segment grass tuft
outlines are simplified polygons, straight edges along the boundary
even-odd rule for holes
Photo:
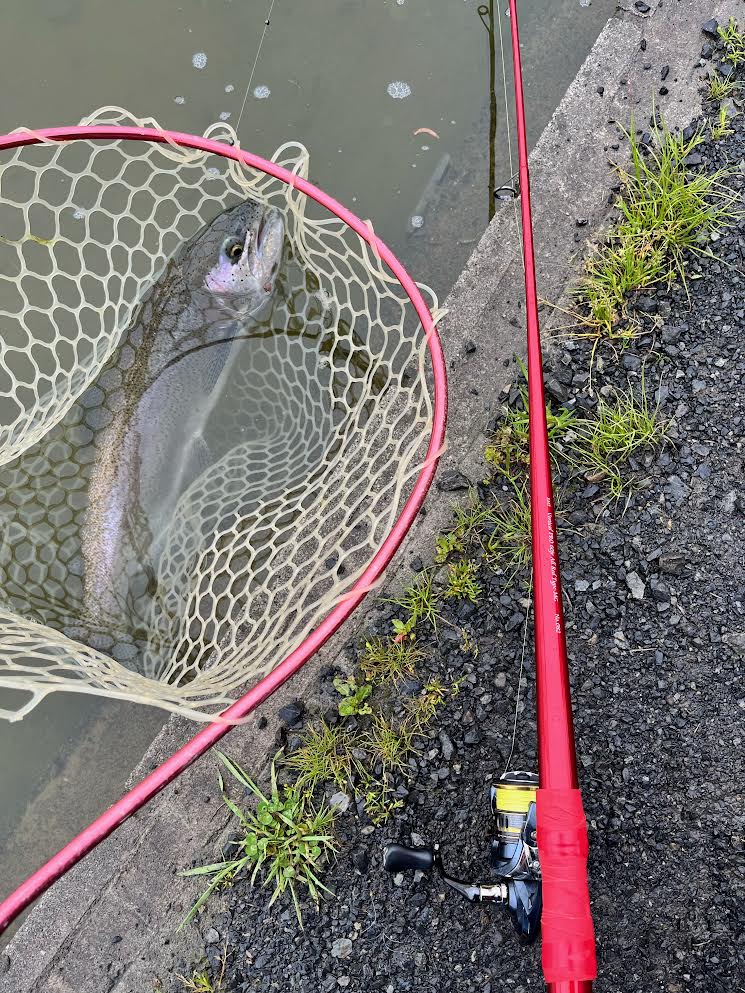
[[[616,204],[621,216],[607,244],[596,249],[586,261],[585,274],[578,287],[578,293],[586,302],[598,334],[618,336],[618,324],[627,317],[626,300],[627,293],[663,282],[671,283],[678,275],[685,283],[684,251],[696,248],[702,235],[719,230],[733,219],[733,193],[723,184],[724,170],[711,174],[692,173],[685,161],[704,140],[701,131],[687,139],[671,133],[664,127],[654,129],[657,147],[643,150],[633,129],[628,136],[632,159],[630,170],[618,168],[623,190]]]
[[[483,589],[477,578],[478,566],[473,560],[465,559],[448,565],[448,576],[444,594],[445,598],[452,598],[462,600],[468,600],[474,604],[478,603]]]
[[[195,970],[190,978],[179,975],[177,977],[185,993],[219,993],[223,988],[221,977],[214,981],[212,980],[207,972]]]
[[[396,634],[405,636],[412,635],[418,624],[422,621],[428,622],[436,632],[439,615],[439,605],[440,593],[434,588],[434,576],[430,573],[420,573],[413,583],[405,589],[401,597],[392,599],[391,602],[403,608],[407,615],[405,620],[394,619],[393,626]]]
[[[406,722],[415,737],[423,735],[436,716],[437,712],[446,702],[449,697],[457,695],[461,684],[457,682],[450,686],[445,685],[441,680],[434,678],[425,684],[420,694],[406,701],[406,708],[408,713]]]
[[[523,385],[520,390],[521,404],[520,408],[506,408],[502,422],[492,442],[486,449],[484,455],[486,461],[495,473],[516,489],[518,485],[518,478],[529,466],[529,407],[527,390]],[[563,408],[555,412],[547,404],[546,416],[549,444],[552,454],[561,449],[566,435],[572,428],[576,419],[576,414]]]
[[[732,134],[733,130],[730,126],[730,119],[726,106],[721,106],[719,110],[718,117],[716,123],[710,126],[710,133],[712,141],[718,141]]]
[[[424,659],[424,652],[411,643],[388,638],[376,637],[367,642],[359,661],[361,672],[366,680],[375,685],[387,683],[397,684],[405,678],[414,676],[417,664]]]
[[[311,796],[319,785],[328,782],[333,782],[341,789],[345,788],[351,775],[352,767],[351,750],[354,744],[353,736],[343,728],[332,727],[324,720],[320,720],[318,724],[310,726],[302,735],[300,747],[284,761],[286,768],[297,774],[294,788]]]
[[[366,733],[365,742],[366,750],[370,753],[374,764],[378,762],[382,765],[384,772],[404,771],[409,758],[414,751],[414,745],[415,729],[406,720],[397,726],[380,712],[374,716],[370,730]]]
[[[735,18],[730,18],[727,27],[718,27],[718,34],[724,44],[728,62],[737,67],[745,62],[745,34],[740,31]]]
[[[488,510],[485,518],[486,532],[482,542],[486,561],[494,566],[508,570],[517,571],[530,563],[532,534],[529,490],[525,484],[521,489],[516,489],[506,505]]]
[[[330,892],[318,879],[319,863],[337,849],[331,831],[336,816],[333,810],[325,806],[315,809],[307,795],[294,786],[278,787],[275,761],[271,765],[271,793],[267,797],[242,768],[218,750],[217,756],[233,778],[257,800],[255,811],[244,812],[225,792],[222,774],[219,779],[224,802],[238,820],[245,835],[237,844],[238,852],[236,858],[184,871],[183,876],[207,875],[211,877],[211,882],[189,911],[182,926],[192,919],[218,886],[231,883],[241,872],[251,869],[250,884],[254,884],[261,873],[261,885],[274,887],[269,907],[289,888],[301,929],[303,923],[297,887],[305,888],[317,905],[322,891]]]
[[[669,425],[661,418],[658,406],[653,407],[649,404],[642,382],[642,394],[639,400],[630,385],[627,392],[616,392],[611,399],[600,397],[596,417],[582,422],[577,431],[577,440],[574,450],[574,464],[596,481],[607,481],[612,496],[619,499],[627,485],[620,470],[630,457],[640,449],[658,444],[666,437]]]
[[[714,70],[709,78],[707,96],[710,101],[721,101],[736,91],[739,87],[738,81],[726,79]]]

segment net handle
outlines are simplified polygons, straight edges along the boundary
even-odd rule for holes
[[[410,494],[394,526],[350,592],[349,598],[338,604],[312,633],[268,675],[200,732],[105,811],[0,903],[0,934],[47,889],[228,733],[234,720],[246,717],[296,673],[335,633],[372,589],[393,557],[420,510],[433,479],[444,442],[447,413],[447,375],[441,341],[432,315],[417,285],[390,249],[351,211],[304,178],[264,158],[203,136],[131,126],[97,125],[23,131],[0,136],[0,151],[41,143],[86,140],[146,141],[183,147],[226,157],[268,174],[308,196],[347,224],[371,247],[403,287],[421,322],[432,364],[434,397],[432,429],[426,457]]]

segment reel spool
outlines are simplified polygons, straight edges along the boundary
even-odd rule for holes
[[[436,868],[446,885],[471,901],[490,902],[505,906],[521,941],[532,942],[539,933],[542,904],[540,867],[536,838],[536,793],[539,778],[533,773],[521,771],[505,772],[496,785],[491,787],[491,806],[495,821],[495,835],[491,842],[491,862],[497,881],[491,884],[469,883],[448,875],[444,869],[438,847],[409,847],[391,843],[384,848],[383,865],[385,870],[391,873],[409,870],[429,871]]]

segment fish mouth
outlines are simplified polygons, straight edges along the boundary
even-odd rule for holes
[[[266,207],[261,213],[253,228],[249,253],[249,268],[259,283],[268,293],[271,289],[282,257],[284,238],[284,222],[280,211],[275,207]]]

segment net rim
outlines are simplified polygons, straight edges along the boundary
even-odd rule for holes
[[[104,812],[27,879],[0,904],[0,933],[34,900],[224,736],[237,721],[245,717],[270,696],[309,660],[349,617],[381,577],[416,518],[432,482],[444,444],[447,413],[447,378],[444,354],[433,316],[416,283],[388,246],[375,235],[371,226],[315,185],[269,160],[207,137],[159,129],[118,125],[82,125],[42,129],[34,132],[24,130],[0,136],[0,151],[33,144],[91,139],[129,140],[168,143],[227,157],[268,174],[307,195],[352,228],[369,245],[401,284],[422,323],[433,372],[433,412],[432,427],[426,456],[410,494],[389,533],[345,599],[337,605],[294,651],[252,688]]]
[[[345,206],[309,181],[270,160],[209,137],[174,131],[125,125],[106,124],[102,125],[81,125],[30,130],[24,129],[0,136],[0,151],[47,142],[63,142],[79,140],[129,140],[169,144],[230,158],[249,167],[263,172],[296,189],[327,209],[355,231],[373,250],[400,283],[415,310],[423,328],[433,372],[433,410],[432,427],[426,455],[411,492],[392,528],[348,594],[292,652],[246,694],[219,715],[220,722],[243,718],[261,702],[247,699],[260,687],[267,686],[265,699],[316,653],[341,626],[378,582],[414,522],[430,488],[444,444],[447,415],[447,375],[443,348],[432,313],[416,283],[392,251],[375,233],[370,222],[365,222]]]

